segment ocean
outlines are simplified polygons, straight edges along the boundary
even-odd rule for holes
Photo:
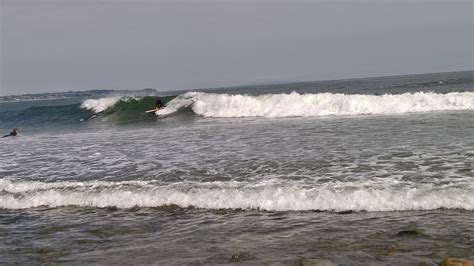
[[[160,95],[168,107],[153,114],[144,114],[145,110],[154,108],[155,96],[113,95],[104,98],[47,100],[0,103],[0,130],[7,135],[13,127],[18,128],[19,136],[0,139],[0,264],[150,264],[163,265],[240,263],[254,265],[398,265],[415,264],[438,265],[445,256],[474,260],[474,71],[460,72],[239,87],[190,91]]]

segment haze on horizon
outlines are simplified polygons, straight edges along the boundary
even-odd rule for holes
[[[305,81],[468,70],[474,69],[473,41],[473,1],[425,1],[421,0],[392,2],[370,1],[236,1],[162,1],[142,0],[138,1],[84,0],[0,0],[1,31],[0,78],[0,95],[99,89],[133,89],[154,88],[162,91],[230,86],[260,83],[274,83],[290,81]]]

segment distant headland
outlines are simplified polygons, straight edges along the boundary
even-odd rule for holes
[[[92,98],[108,96],[117,94],[118,95],[126,95],[128,94],[136,96],[140,96],[157,95],[158,92],[155,89],[147,88],[140,90],[97,90],[79,91],[57,92],[50,93],[30,94],[14,95],[4,96],[0,96],[0,102],[30,101],[35,100],[48,100],[70,98]]]

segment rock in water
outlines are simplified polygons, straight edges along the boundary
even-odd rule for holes
[[[417,235],[420,233],[416,230],[404,230],[400,231],[396,234],[399,236],[412,236]]]
[[[323,259],[303,259],[300,263],[301,266],[334,266],[335,264],[330,261],[331,260]]]
[[[441,266],[474,266],[474,261],[469,261],[460,259],[452,258],[446,258],[442,261]]]
[[[48,254],[49,252],[50,251],[46,248],[41,248],[43,249],[40,249],[36,252],[39,254]]]
[[[235,254],[229,259],[229,262],[240,262],[255,259],[255,256],[253,254],[246,252],[239,252]]]

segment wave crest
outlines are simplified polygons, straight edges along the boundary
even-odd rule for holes
[[[122,100],[127,101],[129,97],[105,97],[107,98],[93,99],[89,99],[85,100],[81,105],[81,109],[82,108],[93,111],[96,113],[99,113],[104,111],[112,107],[118,102]]]

